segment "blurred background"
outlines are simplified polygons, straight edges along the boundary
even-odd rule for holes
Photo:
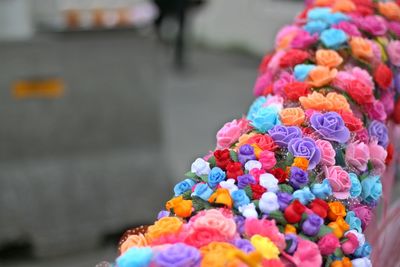
[[[94,266],[102,260],[112,261],[116,255],[118,239],[126,229],[151,222],[172,194],[172,187],[189,169],[192,161],[215,147],[215,133],[226,121],[242,117],[253,98],[252,89],[261,56],[273,47],[274,37],[279,28],[291,22],[303,3],[299,0],[90,0],[0,0],[0,267]]]

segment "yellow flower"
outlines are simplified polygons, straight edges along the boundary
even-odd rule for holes
[[[172,199],[166,203],[166,208],[169,212],[172,208],[175,214],[180,217],[185,218],[190,216],[192,212],[193,205],[191,200],[185,200],[184,201],[183,196],[179,196]]]
[[[339,239],[343,237],[344,233],[350,229],[349,225],[347,224],[343,218],[344,217],[338,217],[335,222],[332,222],[327,225],[333,230],[333,234]]]
[[[226,206],[230,208],[232,208],[233,202],[228,189],[223,188],[219,188],[212,194],[208,200],[210,203],[214,204],[221,204]]]
[[[308,168],[309,162],[310,161],[305,158],[298,157],[297,156],[294,160],[293,164],[291,165],[297,167],[306,171]]]
[[[256,250],[261,253],[264,258],[268,260],[279,259],[279,250],[276,246],[269,238],[261,236],[262,235],[255,235],[253,236],[252,236],[250,241]]]
[[[164,217],[154,223],[154,225],[150,226],[147,231],[146,235],[146,239],[150,241],[154,239],[158,238],[164,235],[170,234],[174,234],[180,231],[183,223],[182,222],[179,218],[175,217]]]
[[[212,242],[207,245],[200,248],[200,252],[203,258],[201,263],[201,267],[218,267],[223,266],[234,267],[239,266],[240,261],[231,257],[227,257],[227,255],[231,255],[237,250],[236,247],[228,243],[222,242]]]
[[[292,225],[291,224],[287,224],[285,227],[285,234],[297,234],[296,228]]]

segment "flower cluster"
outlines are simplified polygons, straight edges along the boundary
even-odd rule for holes
[[[144,266],[272,266],[345,266],[370,267],[371,247],[362,233],[371,221],[373,212],[382,194],[381,176],[392,157],[392,145],[388,135],[387,120],[391,118],[400,123],[400,103],[395,98],[400,92],[400,28],[400,6],[394,2],[378,2],[370,0],[314,0],[298,17],[295,24],[285,27],[278,33],[275,52],[265,56],[259,69],[260,73],[254,88],[256,99],[250,107],[247,116],[225,124],[218,132],[216,149],[210,154],[195,160],[185,178],[174,187],[174,197],[166,203],[165,210],[144,235],[131,235],[121,246],[121,255],[117,260],[117,267]]]

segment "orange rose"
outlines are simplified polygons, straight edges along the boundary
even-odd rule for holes
[[[329,206],[328,217],[331,221],[336,221],[338,217],[345,217],[346,215],[346,209],[342,203],[337,201],[333,202],[329,202],[328,205]]]
[[[212,194],[208,200],[210,203],[221,204],[227,206],[228,208],[232,208],[233,202],[228,189],[223,188],[219,188]]]
[[[315,0],[314,3],[315,6],[329,6],[331,5],[333,1],[331,0]]]
[[[345,257],[343,258],[341,259],[343,260],[336,260],[331,263],[330,267],[351,267],[353,266],[352,263],[349,258]]]
[[[309,72],[308,80],[307,78],[308,83],[315,87],[321,87],[325,85],[327,85],[336,77],[337,71],[336,69],[329,69],[328,67],[322,66],[318,66]]]
[[[263,151],[257,144],[253,144],[251,145],[254,149],[254,153],[257,159],[261,158],[260,157],[261,152],[263,152]]]
[[[340,0],[336,1],[333,7],[332,12],[343,12],[347,13],[355,10],[356,8],[355,4],[350,0]]]
[[[242,146],[243,145],[247,144],[249,139],[255,135],[257,134],[253,132],[248,134],[242,134],[244,135],[240,136],[238,141],[236,145],[235,146],[235,150],[236,150]]]
[[[289,224],[286,225],[284,230],[285,234],[297,234],[297,230],[296,229],[293,225]]]
[[[214,267],[225,266],[234,267],[239,266],[240,262],[236,260],[226,256],[233,253],[238,249],[236,247],[228,243],[224,242],[216,242],[214,241],[205,246],[201,247],[199,252],[202,254],[203,258],[201,263],[201,267],[210,267],[208,266]]]
[[[334,92],[331,92],[327,94],[326,98],[332,105],[331,111],[345,111],[352,112],[350,108],[350,106],[346,98],[342,95],[338,94]]]
[[[126,252],[129,249],[133,247],[143,247],[148,246],[148,243],[144,235],[142,234],[138,234],[140,235],[131,235],[121,244],[120,249],[120,253],[122,254]]]
[[[150,226],[147,231],[146,236],[147,240],[151,241],[165,235],[174,234],[178,233],[181,229],[183,223],[179,218],[175,217],[164,217],[154,223],[154,225]]]
[[[373,55],[373,50],[371,45],[369,41],[361,37],[352,37],[350,41],[350,44],[351,50],[354,56],[355,57],[361,60],[368,61],[372,59]]]
[[[308,168],[309,162],[306,158],[297,157],[293,159],[295,160],[294,161],[292,165],[293,166],[294,166],[306,171]]]
[[[343,237],[344,233],[350,229],[349,225],[347,224],[343,218],[344,217],[338,217],[336,221],[334,222],[329,223],[328,226],[333,230],[333,234],[338,238],[341,239],[339,238]]]
[[[297,107],[299,108],[290,108],[282,109],[280,112],[280,117],[282,124],[283,124],[287,126],[298,126],[302,124],[304,122],[305,118],[305,114],[303,110],[304,109]]]
[[[383,3],[381,2],[379,3],[378,4],[378,9],[381,14],[390,20],[395,20],[400,21],[400,6],[394,2],[387,2]]]
[[[184,201],[183,196],[179,196],[172,199],[166,203],[166,208],[169,212],[172,208],[173,210],[173,212],[178,216],[184,218],[189,217],[192,213],[192,211],[193,205],[191,200],[185,200]]]
[[[331,68],[334,68],[342,64],[343,60],[343,59],[336,51],[332,50],[323,49],[319,49],[316,53],[316,60],[317,64],[323,66]]]
[[[305,109],[324,110],[331,110],[332,108],[332,103],[325,98],[325,96],[320,93],[314,91],[311,95],[310,93],[307,97],[300,97],[299,100],[303,108]]]

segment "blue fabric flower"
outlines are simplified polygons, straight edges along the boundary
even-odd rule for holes
[[[334,25],[339,23],[343,21],[348,21],[351,19],[348,16],[343,13],[339,12],[335,12],[326,17],[326,22],[330,24],[330,25]]]
[[[336,49],[346,42],[348,38],[345,32],[341,30],[331,28],[333,29],[328,29],[323,31],[320,36],[320,39],[323,44],[328,48]]]
[[[370,176],[366,178],[361,182],[362,187],[362,191],[361,196],[366,202],[370,203],[374,201],[376,201],[381,197],[382,193],[382,186],[381,181],[379,176]]]
[[[226,176],[225,172],[220,168],[218,167],[214,167],[210,172],[208,176],[208,183],[211,188],[213,188],[217,186],[220,182],[225,180]]]
[[[250,200],[245,191],[241,189],[237,190],[236,190],[231,193],[231,196],[234,203],[234,206],[237,208],[241,206],[246,205],[250,203]]]
[[[294,69],[294,75],[296,80],[299,81],[304,81],[306,80],[308,76],[310,71],[314,69],[316,66],[312,64],[298,64],[300,65],[296,65]]]
[[[192,189],[191,188],[195,185],[195,182],[193,180],[189,179],[184,179],[186,180],[182,181],[175,185],[174,190],[175,196],[177,196],[181,195],[185,192]]]
[[[315,183],[317,184],[312,185],[311,190],[314,195],[318,198],[325,199],[331,195],[332,195],[332,188],[330,184],[328,179],[324,179],[322,183],[320,184]]]
[[[206,184],[203,183],[201,184],[196,185],[194,192],[190,195],[195,196],[196,196],[204,200],[208,201],[213,192],[213,190]]]
[[[329,27],[329,26],[326,22],[317,20],[319,21],[309,21],[305,26],[304,24],[303,29],[312,35],[316,33],[319,34],[323,31]]]
[[[116,259],[117,266],[120,267],[145,267],[149,266],[150,263],[153,256],[153,254],[152,249],[147,247],[148,248],[131,248],[128,250],[123,254]]]
[[[267,98],[263,96],[259,97],[252,103],[252,104],[249,109],[247,117],[248,120],[252,120],[254,117],[254,116],[262,106],[267,100]]]
[[[310,9],[307,13],[307,20],[309,21],[318,20],[323,21],[327,18],[326,17],[330,16],[332,11],[331,8],[328,8],[318,7],[316,8]]]
[[[362,187],[360,181],[355,173],[349,173],[349,175],[351,182],[351,186],[350,193],[351,197],[355,198],[356,197],[360,196],[362,191]]]
[[[358,257],[356,258],[368,257],[370,256],[372,249],[370,244],[366,241],[363,245],[356,249],[355,253],[354,251],[354,256]]]
[[[296,190],[293,194],[293,199],[298,199],[303,205],[307,205],[307,204],[315,199],[315,195],[311,192],[309,187],[305,187],[299,190]]]
[[[259,131],[264,133],[269,130],[273,128],[275,125],[279,125],[280,124],[278,110],[276,107],[272,106],[267,106],[269,107],[263,107],[258,110],[254,115],[251,121],[252,126],[256,128]]]
[[[345,220],[350,227],[351,230],[355,230],[359,232],[360,233],[362,233],[362,226],[361,228],[362,223],[360,219],[360,218],[357,217],[354,211],[348,211]]]

